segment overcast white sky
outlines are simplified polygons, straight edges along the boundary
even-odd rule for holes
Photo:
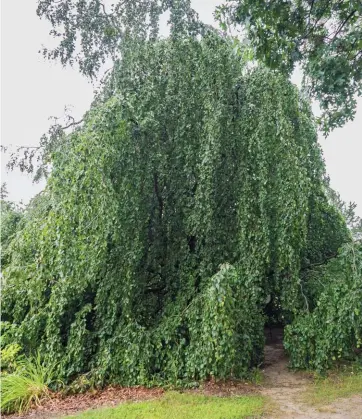
[[[52,39],[48,36],[49,26],[45,21],[40,21],[36,14],[37,0],[1,0],[1,141],[3,145],[37,145],[40,137],[49,127],[48,116],[61,116],[65,105],[72,105],[73,115],[79,119],[89,107],[93,96],[93,86],[74,69],[68,68],[64,69],[58,64],[45,61],[38,52],[42,44],[49,45]],[[362,166],[361,162],[362,150],[362,102],[361,97],[358,102],[358,109],[356,119],[344,127],[336,130],[325,140],[322,136],[320,139],[332,185],[346,201],[355,201],[358,205],[358,213],[362,216]],[[6,159],[2,155],[1,166],[1,182],[7,181],[11,200],[28,202],[30,198],[40,191],[43,185],[34,185],[29,177],[18,172],[7,173],[5,166]],[[204,22],[213,23],[212,13],[217,5],[221,4],[222,0],[192,0],[193,5]]]

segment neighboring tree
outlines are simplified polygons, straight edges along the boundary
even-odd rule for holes
[[[1,209],[1,269],[3,269],[7,264],[9,260],[8,248],[11,241],[14,237],[19,228],[21,221],[23,217],[23,212],[20,206],[8,200],[7,201],[8,193],[6,183],[1,184],[1,199],[0,203]]]
[[[0,193],[0,199],[2,200],[6,200],[8,196],[7,184],[5,182],[1,184]]]
[[[17,204],[8,200],[8,193],[6,183],[2,183],[0,193],[1,199],[0,203],[1,207],[1,269],[4,270],[7,266],[11,258],[13,250],[11,246],[13,241],[15,241],[17,233],[26,225],[34,222],[47,216],[52,206],[52,203],[46,190],[43,191],[36,195],[27,205]]]
[[[278,69],[289,76],[299,63],[304,73],[304,85],[311,98],[318,100],[323,113],[320,121],[321,127],[325,134],[353,119],[356,111],[356,97],[362,95],[362,2],[358,0],[233,0],[218,9],[217,14],[225,26],[227,22],[240,25],[246,30],[246,35],[255,51],[255,56],[271,68]]]

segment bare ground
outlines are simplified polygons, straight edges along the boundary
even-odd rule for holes
[[[267,336],[267,344],[265,348],[265,360],[264,371],[265,383],[260,392],[271,399],[274,405],[267,417],[271,419],[284,418],[295,419],[362,419],[362,396],[356,396],[346,399],[340,399],[326,406],[318,407],[310,406],[303,402],[301,396],[312,382],[311,378],[307,374],[289,371],[287,358],[285,354],[282,342],[282,329],[273,329]]]

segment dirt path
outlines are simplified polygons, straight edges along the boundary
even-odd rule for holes
[[[265,348],[265,366],[264,371],[265,381],[265,385],[262,390],[262,394],[272,399],[275,404],[275,413],[271,413],[267,418],[274,419],[280,418],[297,419],[362,419],[362,396],[355,396],[348,399],[339,400],[327,406],[318,408],[310,406],[302,402],[301,395],[311,383],[307,376],[300,373],[290,372],[287,367],[288,361],[285,355],[282,343],[282,329],[274,329],[272,333],[267,335],[267,344]]]

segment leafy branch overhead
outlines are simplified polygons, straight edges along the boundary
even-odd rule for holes
[[[231,0],[217,8],[216,14],[225,30],[229,24],[236,24],[242,28],[255,51],[255,56],[268,66],[290,75],[297,64],[301,65],[304,75],[304,85],[310,97],[318,101],[323,112],[319,122],[325,134],[354,118],[356,107],[356,98],[362,94],[362,3],[357,0]],[[58,59],[63,65],[77,63],[82,74],[94,78],[103,64],[108,59],[116,60],[121,57],[122,44],[125,39],[154,40],[158,38],[160,17],[166,12],[170,13],[169,23],[172,37],[182,33],[194,35],[206,29],[192,8],[190,0],[158,0],[116,1],[110,5],[97,0],[39,0],[37,12],[39,17],[48,19],[54,28],[50,32],[60,42],[54,50],[43,49],[44,55],[51,59]]]
[[[83,123],[83,119],[76,121],[67,108],[65,108],[65,113],[62,118],[54,117],[48,118],[53,121],[47,133],[42,136],[38,146],[1,146],[1,151],[8,154],[7,168],[11,170],[15,168],[19,168],[21,172],[32,173],[34,182],[36,182],[43,178],[47,178],[51,170],[51,157],[58,147],[66,147],[67,141],[67,136],[70,132],[70,129],[74,131]]]
[[[319,102],[322,112],[320,123],[325,134],[353,119],[356,111],[356,98],[362,94],[362,2],[357,0],[232,0],[218,9],[217,15],[222,22],[230,22],[245,29],[246,35],[254,49],[257,58],[273,69],[278,69],[287,75],[291,74],[297,64],[301,65],[304,75],[304,86],[310,96]]]
[[[157,39],[159,34],[159,22],[161,15],[166,12],[170,13],[169,21],[171,32],[175,37],[183,33],[195,34],[200,30],[201,25],[196,14],[190,5],[190,0],[137,0],[133,1],[115,0],[112,4],[96,0],[38,0],[37,14],[41,18],[47,19],[53,27],[50,33],[55,39],[59,39],[59,45],[51,50],[44,48],[43,53],[47,58],[59,60],[63,65],[70,64],[77,64],[81,73],[88,77],[94,78],[107,59],[116,60],[121,57],[121,49],[123,41],[131,38],[140,41]]]

